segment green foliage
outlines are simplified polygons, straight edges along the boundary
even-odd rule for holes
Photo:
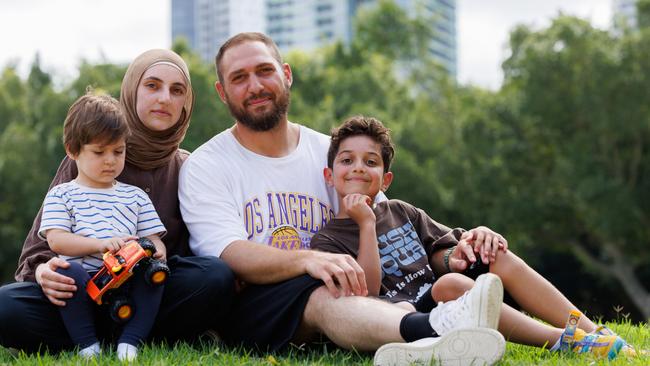
[[[26,98],[26,86],[16,73],[14,68],[8,67],[3,70],[0,80],[0,115],[2,115],[2,119],[0,119],[0,134],[8,126],[11,121],[15,121],[22,118],[27,115],[28,104]]]
[[[379,0],[375,6],[360,9],[355,22],[355,38],[353,42],[354,46],[372,53],[380,54],[392,60],[408,60],[425,58],[428,53],[428,45],[433,34],[436,19],[428,18],[422,15],[427,13],[421,9],[417,9],[415,18],[410,18],[404,9],[391,0]],[[424,6],[420,2],[417,6]]]
[[[393,94],[402,90],[395,79],[391,62],[379,54],[359,54],[355,48],[346,48],[339,44],[331,47],[322,49],[307,61],[303,55],[296,53],[287,58],[290,63],[295,60],[294,71],[294,84],[292,88],[292,107],[290,111],[290,117],[325,133],[344,119],[354,114],[365,114],[381,116],[388,114],[392,117],[391,110],[394,106]],[[343,65],[348,72],[341,72]]]
[[[61,126],[67,110],[68,99],[52,89],[50,76],[41,70],[37,56],[27,80],[23,82],[11,68],[5,69],[0,80],[0,112],[3,112],[3,120],[0,126],[0,223],[0,239],[5,245],[0,246],[0,279],[9,279],[15,269],[21,245],[40,205],[55,170],[63,154],[63,150],[60,146]]]
[[[187,44],[182,38],[177,42],[173,44],[173,49],[186,60],[190,71],[190,75],[195,96],[195,100],[190,127],[182,144],[183,148],[192,151],[202,144],[209,138],[234,124],[234,120],[230,115],[226,106],[221,101],[215,89],[216,73],[215,66],[202,62],[198,56],[188,51]]]
[[[635,260],[647,263],[649,256],[641,249],[647,243],[648,197],[648,165],[641,162],[648,160],[647,142],[650,137],[649,112],[647,105],[647,74],[649,64],[643,54],[649,50],[648,38],[635,36],[622,41],[577,19],[561,17],[546,31],[513,37],[513,56],[505,62],[506,86],[518,88],[521,116],[532,124],[527,127],[538,131],[530,142],[549,152],[542,161],[536,162],[546,166],[549,181],[555,186],[556,200],[565,203],[557,209],[570,211],[572,219],[554,228],[556,236],[571,236],[587,234],[598,241],[629,241],[623,245],[628,254],[634,254]]]
[[[119,100],[120,94],[121,82],[126,70],[126,65],[117,65],[104,63],[102,64],[93,64],[83,61],[79,68],[79,75],[66,90],[66,93],[71,100],[74,100],[85,93],[88,88],[91,88],[98,92],[105,92]]]
[[[650,33],[644,30],[619,36],[593,28],[589,23],[576,18],[559,16],[549,28],[536,32],[524,27],[515,30],[511,39],[512,56],[504,63],[505,82],[501,93],[517,91],[516,106],[521,128],[529,131],[527,144],[539,153],[522,168],[530,173],[543,172],[542,187],[531,181],[535,189],[522,198],[536,205],[534,221],[548,224],[538,234],[552,250],[568,250],[601,275],[616,278],[646,318],[650,316],[650,311],[644,303],[649,302],[647,279],[638,278],[637,270],[648,265],[650,256],[646,250],[650,233],[648,228],[650,205],[648,194],[650,186],[649,171],[650,115],[647,100],[649,63],[645,56],[650,49]],[[532,196],[538,192],[547,192],[545,199],[539,202]],[[520,165],[516,159],[511,164]]]
[[[650,0],[636,0],[637,20],[637,25],[641,28],[648,28],[650,25]]]

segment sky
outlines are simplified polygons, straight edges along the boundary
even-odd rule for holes
[[[0,0],[0,32],[2,36],[0,56],[0,69],[9,64],[17,64],[20,73],[25,75],[38,51],[43,70],[55,73],[62,81],[74,78],[81,58],[91,62],[105,60],[117,63],[127,63],[144,51],[151,48],[169,48],[171,44],[171,0]],[[457,0],[458,81],[462,84],[470,84],[497,90],[502,81],[501,65],[507,54],[507,43],[509,31],[519,24],[542,28],[550,24],[550,20],[561,12],[590,20],[595,27],[606,28],[611,24],[611,0]]]

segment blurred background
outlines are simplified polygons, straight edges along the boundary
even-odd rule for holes
[[[596,318],[647,321],[650,317],[650,48],[650,0],[545,2],[448,0],[213,0],[131,1],[122,0],[4,1],[0,2],[0,31],[3,35],[0,72],[0,283],[12,282],[21,247],[64,152],[61,142],[62,124],[69,105],[90,85],[119,98],[120,83],[128,62],[148,48],[172,48],[188,61],[196,96],[195,111],[183,147],[191,151],[234,122],[214,91],[215,72],[212,59],[221,43],[235,32],[252,30],[265,32],[275,39],[294,72],[290,118],[325,133],[351,114],[375,115],[392,129],[397,151],[394,166],[395,180],[388,193],[426,210],[433,219],[453,227],[488,226],[507,237],[512,249],[552,282],[586,313]]]

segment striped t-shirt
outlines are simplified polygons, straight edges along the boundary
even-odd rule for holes
[[[145,192],[137,187],[118,182],[110,188],[91,188],[78,184],[74,180],[54,187],[48,192],[44,201],[41,225],[38,233],[39,237],[45,239],[45,232],[50,229],[61,229],[81,236],[102,239],[130,236],[144,237],[155,234],[161,236],[165,234],[166,230],[159,218],[151,201]],[[91,255],[75,257],[59,256],[67,260],[80,263],[87,271],[96,271],[102,266],[102,252]]]

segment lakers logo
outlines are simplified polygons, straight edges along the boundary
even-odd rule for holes
[[[273,231],[268,243],[270,246],[286,250],[295,250],[300,249],[301,245],[301,240],[299,235],[295,228],[288,226],[283,226],[278,228]]]

